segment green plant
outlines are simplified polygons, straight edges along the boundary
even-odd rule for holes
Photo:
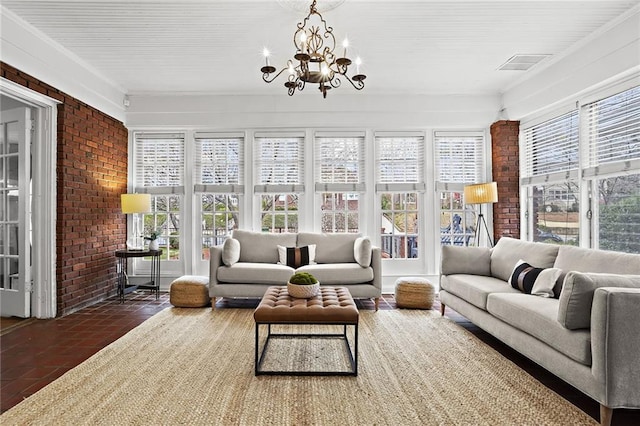
[[[318,283],[318,281],[312,274],[305,272],[297,272],[290,277],[289,282],[293,284],[304,285],[312,285]]]
[[[160,232],[158,231],[152,231],[149,235],[144,237],[145,240],[153,241],[157,239],[160,235]]]

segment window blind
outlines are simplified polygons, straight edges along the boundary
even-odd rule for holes
[[[256,183],[253,190],[258,193],[304,192],[304,136],[288,136],[284,137],[268,136],[257,136],[256,140],[254,157],[256,174]]]
[[[134,184],[136,192],[156,194],[184,193],[184,134],[160,133],[134,133]]]
[[[195,133],[195,161],[194,166],[195,184],[194,188],[195,192],[238,193],[244,192],[243,178],[244,174],[244,137],[240,135],[222,135],[202,133]]]
[[[316,191],[357,192],[365,191],[364,176],[364,135],[346,136],[335,136],[316,134],[315,141],[315,187]]]
[[[640,166],[640,86],[639,86],[586,105],[584,109],[585,117],[584,131],[588,142],[588,158],[587,165],[584,171],[585,176],[599,176],[631,170],[637,171]]]
[[[485,152],[484,146],[485,140],[484,134],[480,132],[436,132],[434,137],[436,161],[437,184],[438,190],[450,190],[455,189],[462,190],[465,184],[484,182]]]
[[[381,192],[406,191],[425,191],[424,168],[425,161],[424,154],[424,137],[419,135],[391,136],[375,134],[376,150],[376,162],[377,168],[376,191]]]
[[[560,179],[564,180],[577,177],[577,172],[579,164],[578,150],[579,146],[578,131],[578,113],[576,109],[570,112],[533,126],[526,128],[522,131],[523,149],[521,172],[521,184],[541,183]]]

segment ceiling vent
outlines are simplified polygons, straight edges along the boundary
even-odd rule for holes
[[[509,70],[524,71],[528,70],[535,65],[551,55],[547,54],[518,54],[513,56],[498,68],[498,70]]]

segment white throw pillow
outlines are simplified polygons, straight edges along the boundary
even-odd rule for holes
[[[230,237],[225,240],[223,244],[222,255],[222,262],[227,266],[231,266],[236,263],[237,263],[240,257],[241,246],[239,241]]]
[[[278,263],[295,268],[302,266],[315,264],[316,248],[316,244],[309,244],[311,245],[300,247],[285,247],[277,244],[279,259]]]
[[[357,263],[362,267],[369,267],[371,263],[372,249],[371,242],[368,237],[360,237],[355,240],[354,245],[354,257]]]

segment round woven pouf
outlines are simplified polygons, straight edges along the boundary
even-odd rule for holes
[[[170,302],[173,306],[180,307],[205,307],[210,303],[209,290],[208,288],[209,278],[204,276],[185,275],[174,280],[170,286]]]
[[[395,296],[396,306],[400,308],[427,309],[431,309],[433,305],[435,294],[434,286],[426,279],[418,277],[401,277],[395,281]]]

